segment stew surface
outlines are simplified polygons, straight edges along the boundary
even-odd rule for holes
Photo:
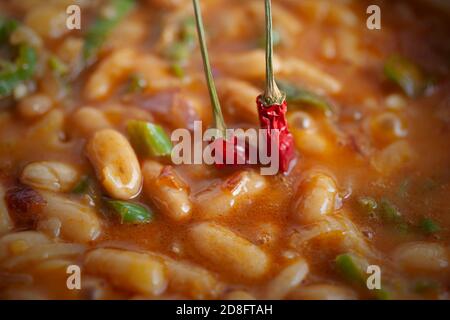
[[[450,82],[450,23],[445,11],[419,1],[375,1],[273,0],[275,74],[287,96],[289,128],[295,139],[296,164],[288,174],[262,176],[258,166],[220,168],[203,164],[171,164],[169,134],[178,127],[193,130],[193,121],[202,121],[204,130],[212,125],[212,113],[202,65],[191,1],[174,0],[44,1],[0,1],[0,298],[5,299],[429,299],[448,299],[450,287]],[[264,1],[203,0],[202,7],[212,69],[227,126],[234,128],[258,128],[256,98],[264,89]],[[368,30],[366,9],[374,2],[381,8],[381,29]],[[75,4],[81,9],[81,29],[68,29],[66,7]],[[79,267],[80,286],[70,277]]]

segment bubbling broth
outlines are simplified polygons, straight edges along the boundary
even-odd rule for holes
[[[295,143],[295,166],[286,174],[262,175],[258,165],[217,167],[205,164],[172,164],[170,133],[182,127],[193,132],[194,121],[201,121],[204,130],[214,125],[197,37],[191,1],[131,0],[76,1],[81,13],[80,30],[66,28],[67,6],[74,3],[66,0],[40,1],[1,1],[0,6],[0,298],[7,299],[448,299],[450,274],[450,165],[449,26],[445,5],[439,9],[421,1],[374,1],[382,12],[380,29],[367,29],[369,1],[281,0],[272,2],[274,37],[274,72],[288,102],[287,121]],[[264,1],[203,0],[202,7],[213,74],[226,122],[230,128],[259,129],[256,97],[264,91],[265,72]],[[66,284],[68,266],[77,265],[81,271],[81,290],[70,290]],[[382,287],[368,287],[367,280],[376,266]]]

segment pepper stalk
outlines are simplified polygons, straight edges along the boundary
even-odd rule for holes
[[[213,110],[214,123],[215,127],[218,131],[219,137],[226,138],[226,126],[224,121],[222,112],[211,70],[207,48],[204,29],[203,24],[200,4],[198,0],[193,0],[194,9],[196,20],[196,24],[203,64],[205,75],[209,93],[211,103]]]
[[[282,104],[285,99],[285,93],[281,92],[278,87],[276,83],[275,78],[273,71],[273,42],[272,19],[271,0],[265,0],[265,9],[266,43],[266,50],[265,54],[266,62],[266,86],[265,91],[263,96],[264,102],[267,106],[275,104]]]

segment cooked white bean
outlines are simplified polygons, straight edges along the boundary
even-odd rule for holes
[[[87,272],[107,278],[112,283],[118,287],[138,293],[153,295],[159,295],[166,289],[168,280],[166,270],[164,265],[158,258],[142,253],[113,249],[99,248],[88,253],[85,259],[85,266]]]
[[[60,258],[75,256],[79,256],[84,252],[85,248],[84,246],[79,244],[63,243],[51,243],[47,244],[34,245],[27,250],[22,253],[15,256],[9,259],[4,260],[1,264],[2,267],[9,270],[18,270],[34,264],[35,263],[49,259]]]
[[[281,73],[287,76],[293,75],[304,78],[307,83],[311,85],[333,94],[339,93],[342,89],[342,84],[332,76],[320,70],[311,64],[305,61],[301,60],[297,58],[290,58],[288,59],[283,59],[282,64]]]
[[[295,218],[304,224],[313,223],[330,214],[334,211],[337,192],[336,184],[332,178],[322,173],[315,173],[306,179],[301,185],[299,189],[299,195],[300,197],[295,208]]]
[[[265,79],[265,55],[264,50],[257,49],[252,51],[242,52],[238,55],[234,54],[224,54],[220,56],[217,62],[219,66],[223,68],[228,73],[238,78],[251,79]],[[273,65],[275,74],[281,69],[281,63],[275,55],[274,57]]]
[[[102,129],[110,128],[111,124],[102,112],[97,109],[90,107],[82,107],[75,112],[72,116],[72,122],[76,130],[80,132],[84,136],[88,137],[93,133]]]
[[[289,294],[288,298],[292,299],[301,300],[353,300],[357,298],[357,295],[351,290],[347,288],[335,285],[321,284],[316,285],[302,286],[294,290]]]
[[[260,277],[268,271],[269,267],[269,258],[264,251],[244,238],[236,234],[230,230],[217,224],[208,222],[204,222],[193,226],[189,232],[189,236],[195,249],[195,253],[212,263],[216,268],[226,272],[228,271],[237,277],[244,279],[255,279]]]
[[[98,178],[105,189],[111,197],[125,200],[133,198],[140,192],[142,184],[142,177],[139,163],[135,153],[127,139],[122,134],[115,130],[111,129],[104,129],[95,133],[89,140],[86,147],[86,153],[96,172]]]
[[[309,272],[309,268],[306,260],[302,258],[298,258],[295,262],[285,268],[272,280],[271,280],[266,289],[266,298],[271,300],[276,299],[282,299],[292,290],[296,287],[302,282]]]
[[[101,229],[100,220],[93,208],[71,200],[61,195],[50,192],[40,192],[48,204],[43,208],[43,215],[45,219],[56,218],[61,222],[60,233],[63,238],[71,241],[80,242],[87,242],[95,239],[99,236]]]
[[[225,216],[232,212],[237,207],[244,209],[247,205],[251,204],[254,198],[261,194],[267,187],[267,182],[264,177],[253,171],[241,171],[232,175],[223,182],[219,184],[215,184],[200,192],[195,197],[196,205],[199,211],[199,214],[203,217],[211,218],[221,216]]]
[[[240,290],[235,290],[237,291],[233,291],[227,294],[225,297],[226,300],[256,300],[256,298],[248,292]]]
[[[48,112],[52,108],[53,102],[50,97],[44,94],[35,94],[28,96],[21,100],[17,106],[17,109],[21,116],[25,118],[32,118],[40,116]]]
[[[10,256],[14,256],[20,254],[28,249],[33,246],[42,244],[46,244],[50,243],[50,239],[42,233],[34,231],[22,231],[8,234],[0,238],[0,261],[1,261]]]
[[[103,99],[110,95],[115,86],[117,85],[118,81],[132,71],[137,58],[137,54],[134,50],[127,48],[123,48],[117,50],[103,60],[89,78],[85,88],[85,94],[88,99],[97,100]]]
[[[177,292],[181,294],[186,294],[195,299],[216,298],[221,289],[220,283],[218,281],[210,272],[202,268],[195,266],[188,262],[176,261],[172,259],[166,258],[165,262],[168,271],[169,285],[169,289],[174,292]]]
[[[447,249],[439,244],[435,243],[419,242],[414,242],[410,243],[407,243],[400,246],[394,251],[394,258],[398,265],[404,270],[413,273],[437,274],[448,273],[449,271],[449,253]]]
[[[21,182],[34,188],[49,190],[49,191],[64,192],[69,191],[76,183],[79,177],[79,173],[77,169],[70,165],[65,163],[52,161],[43,161],[39,162],[34,162],[27,165],[22,172],[20,179]]]
[[[414,152],[411,146],[408,142],[403,140],[399,140],[389,145],[374,155],[371,160],[371,163],[380,174],[389,175],[412,162],[414,156]]]
[[[262,93],[256,88],[249,83],[244,81],[233,79],[225,79],[217,81],[218,91],[219,92],[221,101],[224,105],[224,111],[227,112],[230,116],[242,118],[251,123],[256,123],[258,119],[257,109],[254,107],[256,97]]]
[[[164,167],[156,161],[146,161],[143,166],[142,171],[144,179],[144,192],[168,217],[175,221],[184,221],[189,219],[192,214],[192,205],[189,196],[189,190],[186,184],[176,173],[172,166],[168,166]]]

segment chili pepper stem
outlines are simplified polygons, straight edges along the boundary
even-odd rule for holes
[[[266,88],[264,94],[264,101],[266,105],[279,104],[283,103],[285,98],[285,94],[280,91],[276,83],[273,71],[273,42],[272,23],[272,19],[271,0],[265,0],[265,13],[266,35],[266,55],[265,53],[266,61]]]
[[[200,4],[199,5],[199,0],[193,0],[194,9],[196,20],[196,24],[202,57],[204,70],[209,93],[214,117],[215,127],[218,131],[218,133],[222,138],[226,137],[226,126],[223,117],[220,104],[217,93],[212,74],[209,59],[205,37]]]

